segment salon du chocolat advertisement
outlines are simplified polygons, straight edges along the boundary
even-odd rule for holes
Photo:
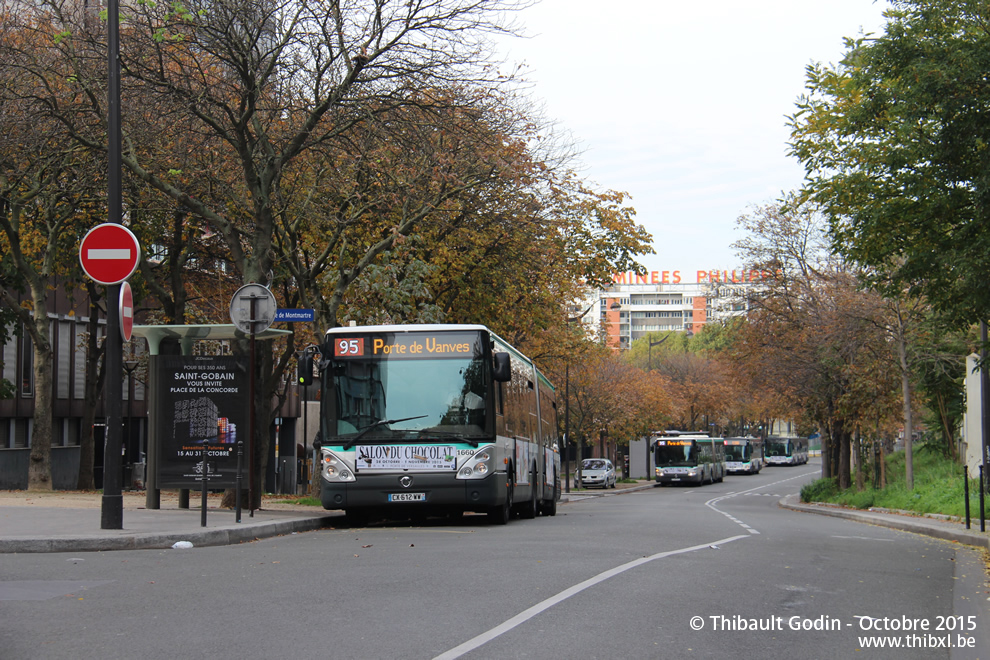
[[[205,455],[209,489],[236,486],[237,439],[244,441],[243,468],[246,475],[249,420],[249,383],[247,359],[224,356],[161,356],[158,385],[161,415],[158,483],[160,488],[200,488]]]

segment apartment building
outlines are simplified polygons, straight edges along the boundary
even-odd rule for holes
[[[739,269],[735,270],[685,271],[650,271],[643,274],[619,273],[613,276],[614,284],[595,293],[589,302],[598,306],[599,314],[589,322],[602,324],[611,344],[622,349],[628,349],[634,340],[659,332],[698,332],[706,323],[723,321],[733,316],[745,315],[750,307],[750,299],[767,275],[762,271]]]

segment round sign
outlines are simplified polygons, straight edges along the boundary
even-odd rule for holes
[[[130,341],[132,336],[133,326],[133,297],[131,288],[129,283],[125,281],[121,284],[119,300],[119,314],[121,335],[124,341]]]
[[[277,304],[274,294],[264,285],[252,283],[243,286],[235,292],[230,305],[230,316],[233,323],[238,329],[247,334],[256,334],[268,329],[273,322],[277,311]]]
[[[121,283],[135,271],[140,258],[140,245],[135,235],[125,226],[113,223],[104,223],[93,228],[85,235],[80,244],[79,256],[81,265],[86,275],[98,284],[111,285]]]

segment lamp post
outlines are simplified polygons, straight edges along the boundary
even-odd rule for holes
[[[651,337],[647,335],[648,343],[648,372],[652,372],[652,351],[653,347],[661,345],[673,335],[669,333],[657,341],[653,341]],[[651,437],[648,437],[646,441],[646,455],[645,466],[646,478],[650,480],[650,475],[649,470],[652,446],[651,448]]]
[[[565,492],[570,493],[569,451],[569,444],[570,440],[569,431],[569,358],[565,358],[565,417],[564,442]],[[595,303],[593,303],[577,316],[567,318],[567,324],[578,322],[594,308]],[[581,457],[579,454],[577,475],[580,481],[580,471]]]
[[[564,444],[564,458],[565,480],[565,492],[570,493],[569,458],[568,459],[569,449],[569,359],[565,363],[565,421]]]

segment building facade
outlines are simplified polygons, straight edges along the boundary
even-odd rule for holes
[[[723,321],[731,317],[744,315],[748,312],[752,295],[758,290],[766,274],[757,270],[705,271],[694,271],[689,274],[679,270],[667,271],[649,271],[644,274],[620,273],[613,276],[614,284],[605,289],[595,292],[590,303],[598,306],[599,315],[590,319],[590,323],[601,323],[610,344],[621,349],[628,349],[635,340],[660,332],[698,332],[706,323]]]

